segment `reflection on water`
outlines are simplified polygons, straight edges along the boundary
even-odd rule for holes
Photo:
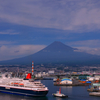
[[[66,89],[66,87],[69,89],[72,89],[72,86],[66,86],[61,86],[62,89]]]
[[[48,100],[48,98],[46,97],[33,97],[23,96],[10,94],[2,93],[0,93],[0,100]]]
[[[65,98],[55,97],[51,97],[53,98],[49,98],[49,100],[71,100],[67,97]]]
[[[66,92],[71,93],[72,91],[73,87],[71,86],[61,86],[61,89],[62,93],[68,93]]]
[[[62,98],[56,97],[56,100],[62,100]]]

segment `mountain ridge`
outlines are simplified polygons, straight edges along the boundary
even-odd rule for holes
[[[74,64],[87,64],[85,63],[94,64],[99,63],[100,57],[100,56],[93,55],[83,52],[78,52],[74,51],[78,49],[74,48],[73,48],[62,43],[57,41],[56,41],[52,43],[43,49],[31,55],[20,58],[12,59],[13,60],[0,61],[0,64],[30,64],[31,62],[32,61],[33,61],[38,64],[39,63],[59,63]]]

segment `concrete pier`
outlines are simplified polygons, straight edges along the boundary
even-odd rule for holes
[[[91,85],[91,83],[82,83],[78,81],[80,80],[72,80],[72,84],[60,84],[60,82],[54,82],[54,85],[57,86],[84,86]]]

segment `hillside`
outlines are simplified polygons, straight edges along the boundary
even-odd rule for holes
[[[30,64],[31,62],[32,61],[33,61],[38,64],[39,63],[59,63],[74,64],[99,64],[100,58],[100,56],[94,55],[89,54],[84,52],[78,52],[74,51],[78,49],[76,49],[71,47],[64,44],[60,42],[58,42],[56,41],[49,45],[45,48],[34,54],[24,57],[10,60],[5,61],[1,61],[0,64]]]

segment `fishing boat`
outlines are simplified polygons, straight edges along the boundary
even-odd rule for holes
[[[56,97],[60,97],[63,98],[68,97],[67,95],[61,93],[61,87],[58,92],[57,90],[57,93],[51,94]]]
[[[90,87],[90,88],[87,89],[87,91],[92,92],[100,92],[100,83],[92,83]]]

